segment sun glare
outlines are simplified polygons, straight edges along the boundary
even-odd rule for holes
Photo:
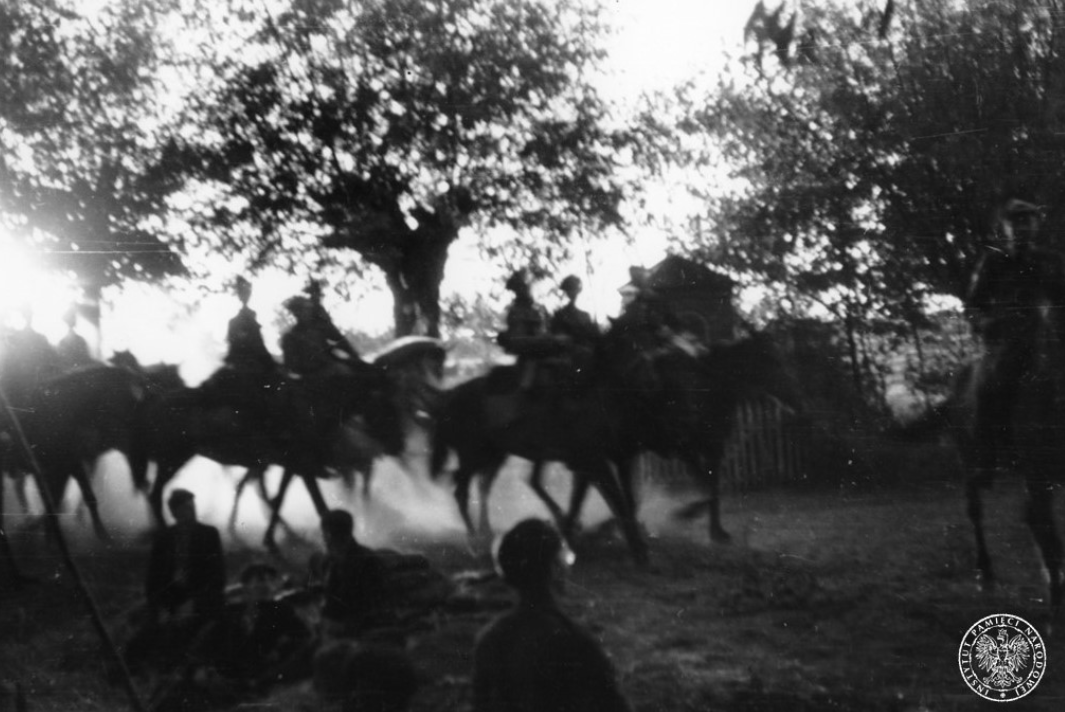
[[[52,340],[60,338],[65,329],[62,316],[76,298],[76,290],[69,279],[49,272],[42,267],[33,252],[6,235],[0,234],[0,325],[12,328],[19,328],[24,325],[26,313],[32,317],[34,327]]]

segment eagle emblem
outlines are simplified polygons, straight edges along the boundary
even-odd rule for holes
[[[974,643],[974,657],[979,668],[989,674],[981,680],[988,687],[1001,689],[1014,687],[1025,680],[1016,673],[1027,665],[1032,653],[1031,645],[1024,635],[1018,634],[1011,638],[1005,628],[1000,628],[996,637],[992,637],[986,633],[980,635]]]

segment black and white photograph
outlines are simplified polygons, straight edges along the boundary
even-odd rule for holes
[[[0,712],[960,712],[1065,710],[1065,19],[1065,0],[0,0]]]

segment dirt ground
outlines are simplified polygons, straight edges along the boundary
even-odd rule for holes
[[[1018,481],[1002,481],[988,496],[989,535],[1002,584],[990,593],[975,587],[971,536],[959,483],[917,472],[908,484],[765,492],[727,498],[723,515],[735,541],[729,546],[709,545],[703,521],[651,526],[652,570],[634,568],[621,542],[606,535],[584,540],[566,586],[564,608],[596,634],[615,661],[623,685],[638,712],[813,710],[975,710],[993,707],[968,690],[959,673],[957,655],[963,632],[980,618],[995,613],[1019,614],[1046,632],[1044,590],[1035,554],[1020,518],[1021,493]],[[14,537],[21,564],[39,582],[21,591],[0,593],[0,681],[22,683],[32,712],[130,709],[122,689],[107,683],[107,658],[54,548],[32,535]],[[469,709],[470,654],[476,632],[497,613],[483,610],[441,613],[411,644],[410,651],[424,682],[413,706],[416,711]],[[147,542],[140,534],[104,546],[78,547],[78,562],[112,632],[120,639],[128,633],[124,617],[138,601]],[[1017,710],[1065,710],[1065,645],[1060,636],[1048,639],[1048,671],[1034,693],[1008,706]],[[485,566],[458,541],[422,542],[410,539],[405,548],[425,554],[439,570],[452,574]],[[322,710],[308,684],[276,691],[270,698],[240,709]],[[240,549],[232,553],[230,572],[259,554]],[[280,566],[294,571],[300,557],[291,550]]]

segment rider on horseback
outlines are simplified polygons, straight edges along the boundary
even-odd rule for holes
[[[292,297],[283,303],[296,320],[295,325],[282,336],[281,343],[284,365],[294,375],[302,377],[347,371],[354,364],[362,362],[359,355],[335,325],[321,303],[321,285],[313,280],[305,290],[306,294]]]
[[[276,362],[266,349],[255,311],[248,307],[252,286],[244,277],[238,277],[235,284],[236,293],[241,304],[240,311],[228,322],[227,335],[228,349],[222,367],[213,373],[198,389],[202,403],[209,407],[231,407],[238,411],[250,412],[264,423],[271,423],[274,419],[275,401],[281,375]]]
[[[29,305],[22,306],[23,328],[6,333],[0,356],[0,383],[9,402],[16,407],[28,407],[41,383],[61,372],[61,364],[56,350],[46,338],[33,328],[33,311]]]
[[[600,335],[600,329],[588,313],[577,306],[576,301],[583,288],[580,278],[572,274],[561,281],[560,289],[568,296],[568,303],[556,311],[551,319],[549,332],[563,339],[567,346],[566,361],[570,374],[577,376],[588,369],[591,363],[596,342]]]
[[[245,278],[237,276],[236,291],[242,306],[236,315],[229,321],[227,332],[228,353],[225,358],[226,365],[239,370],[274,373],[277,369],[277,364],[265,346],[260,325],[255,311],[248,307],[252,286]]]
[[[525,269],[519,269],[505,282],[505,288],[515,294],[506,316],[506,329],[498,335],[498,342],[506,352],[517,356],[520,391],[528,391],[536,385],[540,378],[539,362],[546,357],[558,354],[562,347],[562,341],[546,332],[546,316],[542,307],[533,300]]]
[[[986,251],[977,266],[966,304],[973,330],[982,340],[985,352],[977,364],[983,375],[977,379],[976,440],[978,446],[977,465],[983,473],[991,473],[996,466],[1011,464],[1014,458],[1011,424],[1020,379],[1032,368],[1032,340],[1039,321],[1037,309],[1044,303],[1057,307],[1065,306],[1065,263],[1059,254],[1039,247],[1035,242],[1041,226],[1041,209],[1033,204],[1012,198],[1003,207],[999,218],[1003,243]]]

